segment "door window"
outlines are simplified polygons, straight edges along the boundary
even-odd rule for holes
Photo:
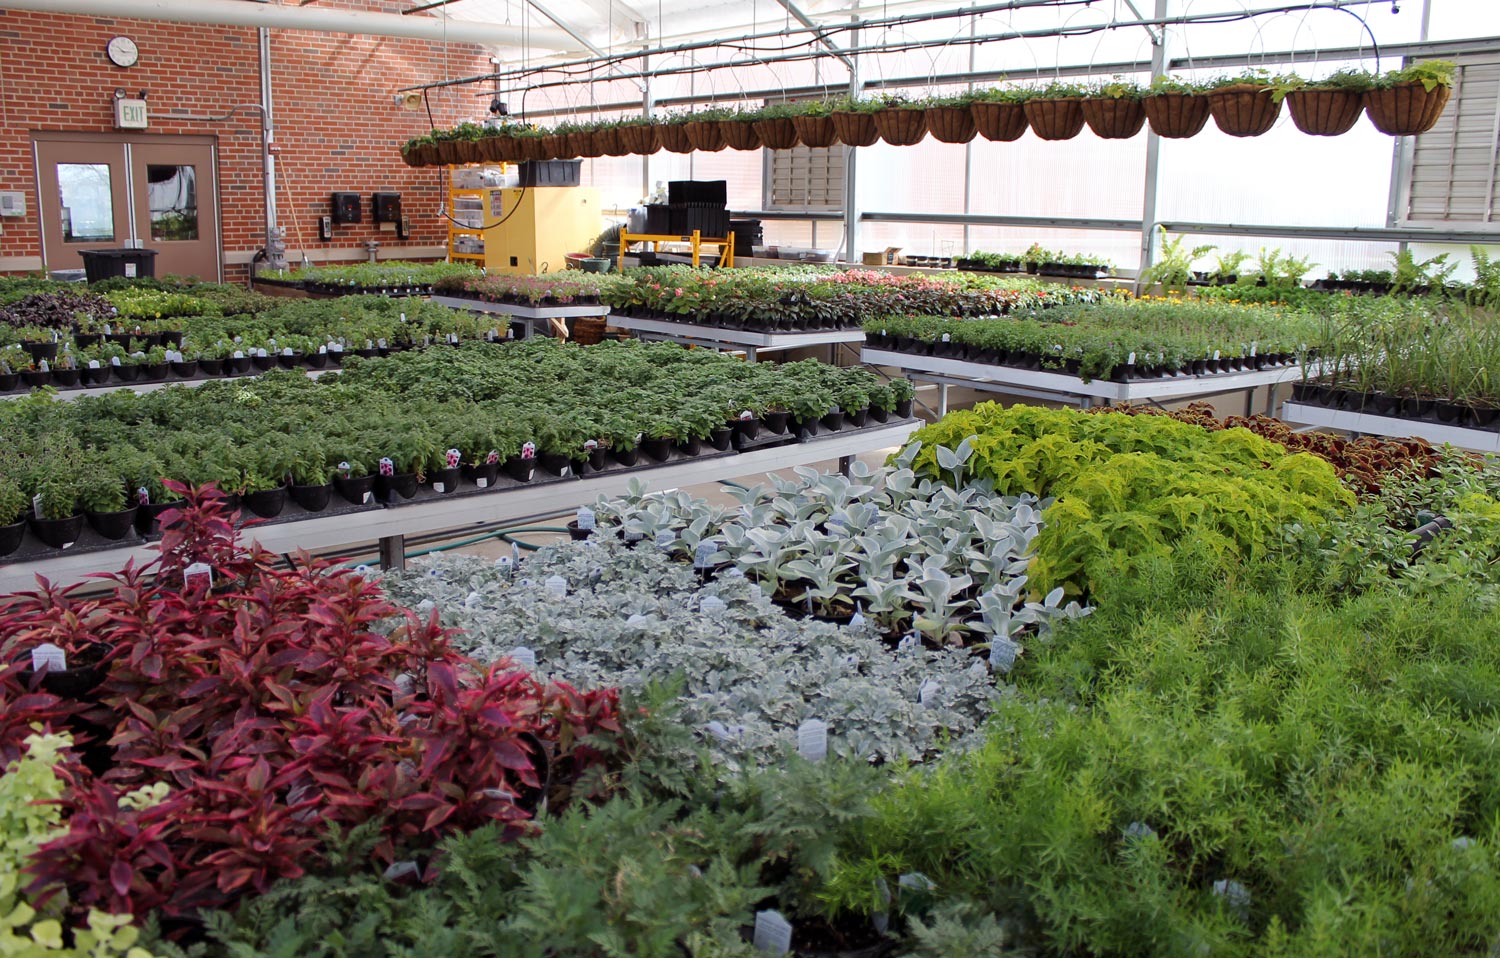
[[[147,164],[147,185],[152,241],[172,241],[195,240],[199,238],[195,167],[188,165],[169,165]]]
[[[113,241],[115,237],[110,168],[108,164],[74,163],[59,163],[56,168],[59,187],[62,230],[64,241],[72,243],[89,243]]]

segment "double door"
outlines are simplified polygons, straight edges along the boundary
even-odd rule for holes
[[[43,259],[48,269],[82,268],[80,250],[121,248],[136,245],[156,251],[155,275],[193,276],[205,281],[221,280],[220,232],[215,138],[209,137],[65,133],[36,133],[32,136],[37,175]]]

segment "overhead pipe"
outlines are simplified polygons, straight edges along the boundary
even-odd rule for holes
[[[125,5],[116,0],[0,0],[0,8],[72,15],[229,26],[301,30],[311,32],[379,36],[468,43],[492,46],[535,46],[557,51],[575,51],[578,45],[564,32],[556,28],[526,29],[518,26],[351,10],[343,7],[299,6],[231,0],[137,0]]]

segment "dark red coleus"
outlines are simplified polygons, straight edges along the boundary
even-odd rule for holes
[[[113,646],[104,683],[83,702],[68,702],[20,683],[21,665],[0,668],[0,760],[14,758],[32,724],[94,731],[113,747],[110,767],[98,778],[73,761],[63,769],[69,783],[63,802],[70,831],[41,849],[30,866],[39,894],[66,888],[73,905],[181,919],[300,874],[320,859],[329,830],[379,820],[383,837],[376,854],[389,862],[423,852],[450,832],[495,822],[520,825],[547,788],[560,797],[604,759],[597,739],[617,733],[617,697],[612,690],[584,693],[516,671],[479,669],[454,651],[435,613],[424,619],[387,601],[377,585],[353,573],[302,557],[293,569],[279,568],[273,555],[239,545],[221,493],[173,486],[187,504],[166,514],[160,559],[104,578],[109,593],[89,600],[45,583],[0,605],[0,662],[10,662],[44,640],[74,648],[98,642]],[[119,797],[132,788],[160,782],[171,788],[167,801],[152,808],[120,808]],[[184,574],[197,562],[209,565],[214,578]]]

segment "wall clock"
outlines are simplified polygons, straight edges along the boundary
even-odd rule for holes
[[[126,68],[134,66],[138,60],[139,53],[137,45],[131,38],[124,36],[116,36],[108,42],[106,52],[111,62],[119,67]]]

